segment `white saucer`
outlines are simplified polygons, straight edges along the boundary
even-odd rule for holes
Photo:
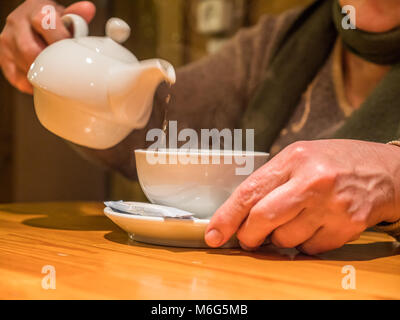
[[[157,217],[149,217],[115,212],[107,206],[104,210],[105,215],[109,218],[116,224],[128,233],[130,238],[136,241],[151,244],[177,247],[200,248],[209,248],[204,240],[204,236],[205,230],[210,220],[206,219],[177,219]],[[240,247],[236,238],[233,238],[221,248],[231,248]]]

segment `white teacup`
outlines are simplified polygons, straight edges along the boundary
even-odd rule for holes
[[[210,218],[214,213],[228,198],[240,183],[244,181],[249,175],[267,162],[269,154],[260,152],[221,150],[196,150],[162,149],[160,150],[135,150],[136,165],[140,184],[147,198],[153,203],[181,209],[193,213],[197,218],[206,219]]]

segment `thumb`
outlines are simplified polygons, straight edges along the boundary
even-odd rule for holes
[[[96,12],[96,8],[94,4],[92,2],[88,1],[81,1],[71,5],[64,10],[63,14],[76,14],[80,16],[85,19],[88,23],[94,18]]]

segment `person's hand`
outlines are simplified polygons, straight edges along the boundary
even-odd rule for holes
[[[393,222],[400,220],[400,148],[396,146],[352,140],[318,140],[320,141],[300,142],[292,144],[245,180],[225,203],[220,207],[212,218],[206,231],[205,240],[210,247],[222,246],[236,232],[242,248],[252,250],[260,246],[268,235],[275,246],[286,248],[297,248],[301,251],[311,255],[338,248],[350,241],[357,239],[365,229],[384,221]]]
[[[82,16],[87,22],[91,21],[95,14],[95,6],[90,2],[86,1],[78,2],[65,9],[65,8],[50,0],[27,0],[12,12],[8,17],[4,28],[0,35],[0,62],[3,73],[9,82],[19,90],[26,93],[32,93],[32,87],[28,81],[26,76],[29,69],[34,60],[45,47],[57,41],[70,37],[70,33],[63,24],[60,17],[65,14],[72,13]],[[42,8],[47,5],[52,5],[56,10],[55,29],[51,29],[47,30],[42,27],[42,21],[45,16],[42,12]]]

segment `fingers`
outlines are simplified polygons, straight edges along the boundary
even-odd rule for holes
[[[6,25],[0,35],[0,63],[4,74],[8,81],[20,90],[27,93],[32,93],[32,87],[26,78],[26,75],[32,63],[43,49],[48,45],[60,40],[70,37],[70,33],[64,25],[61,19],[61,15],[68,13],[74,13],[80,15],[88,22],[92,20],[96,10],[94,5],[87,1],[78,2],[66,9],[52,1],[36,1],[38,2],[25,1],[7,17]]]
[[[44,11],[40,9],[39,11],[33,11],[30,16],[30,22],[34,30],[45,40],[47,44],[51,44],[57,41],[67,38],[71,36],[68,30],[65,26],[61,19],[61,15],[60,11]],[[52,27],[51,23],[55,23]]]
[[[39,10],[33,11],[30,17],[30,21],[32,26],[37,33],[45,40],[47,44],[51,44],[57,41],[70,37],[71,35],[67,28],[62,21],[61,16],[65,14],[71,14],[71,13],[79,15],[85,19],[89,23],[93,18],[96,12],[96,8],[93,3],[86,1],[82,1],[73,4],[64,10],[60,6],[56,6],[54,11],[49,11],[43,10],[40,7]],[[50,27],[49,26],[50,21],[54,22],[54,26]]]
[[[30,66],[39,53],[42,51],[45,45],[32,31],[28,22],[23,20],[18,24],[14,24],[13,28],[18,37],[13,37],[9,30],[2,33],[0,40],[0,48],[1,66],[5,77],[11,84],[24,93],[32,94],[33,90],[31,85],[27,79],[26,76]]]
[[[6,34],[2,34],[0,37],[0,56],[1,68],[6,79],[14,86],[21,91],[25,93],[31,94],[33,92],[32,87],[28,81],[26,77],[26,72],[18,68],[15,62],[15,56],[11,53],[17,51],[14,41]]]
[[[49,3],[55,10],[42,11],[43,7],[39,6],[34,7],[22,6],[12,14],[8,21],[6,26],[1,35],[0,44],[1,67],[5,76],[9,82],[22,92],[32,94],[33,90],[31,85],[25,77],[32,63],[40,53],[47,45],[66,38],[71,37],[69,32],[61,20],[61,16],[64,12],[64,8],[54,3],[53,4]],[[73,13],[81,15],[88,23],[93,19],[96,10],[94,5],[87,1],[83,1],[74,4],[66,9],[65,13]],[[49,28],[49,19],[54,19],[55,24],[55,28]],[[50,17],[51,13],[54,16]]]
[[[288,182],[275,189],[256,204],[251,210],[246,220],[237,232],[237,236],[242,245],[247,248],[255,248],[261,245],[266,237],[274,230],[280,226],[285,224],[299,215],[304,208],[304,199],[298,195],[298,189],[297,191],[298,182],[293,179]]]
[[[300,251],[309,255],[314,255],[342,247],[346,243],[353,240],[355,238],[354,233],[350,235],[342,232],[337,228],[333,228],[330,226],[324,226],[317,231],[310,239],[305,242],[298,248]]]
[[[206,243],[212,247],[217,247],[222,245],[227,242],[238,229],[247,216],[254,205],[267,194],[288,180],[288,173],[275,171],[267,164],[254,173],[237,188],[232,195],[217,211],[212,218],[207,228],[205,238]]]
[[[271,242],[276,246],[282,248],[293,248],[297,247],[312,237],[319,229],[323,224],[324,218],[324,213],[319,209],[310,208],[306,208],[296,217],[287,223],[283,225],[274,230],[271,236]]]
[[[26,77],[26,74],[19,70],[14,62],[10,60],[3,60],[2,63],[2,67],[3,73],[7,80],[14,86],[19,90],[23,92],[28,94],[32,94],[33,93],[33,89],[31,85],[28,81]]]
[[[96,12],[96,8],[95,6],[92,2],[88,1],[82,1],[73,4],[65,9],[63,13],[63,15],[68,14],[75,14],[79,15],[83,18],[89,23],[94,17]]]
[[[16,28],[18,36],[14,39],[15,43],[13,60],[16,62],[19,69],[26,74],[28,71],[31,65],[39,54],[44,49],[46,45],[40,37],[33,33],[29,24],[22,22]]]

